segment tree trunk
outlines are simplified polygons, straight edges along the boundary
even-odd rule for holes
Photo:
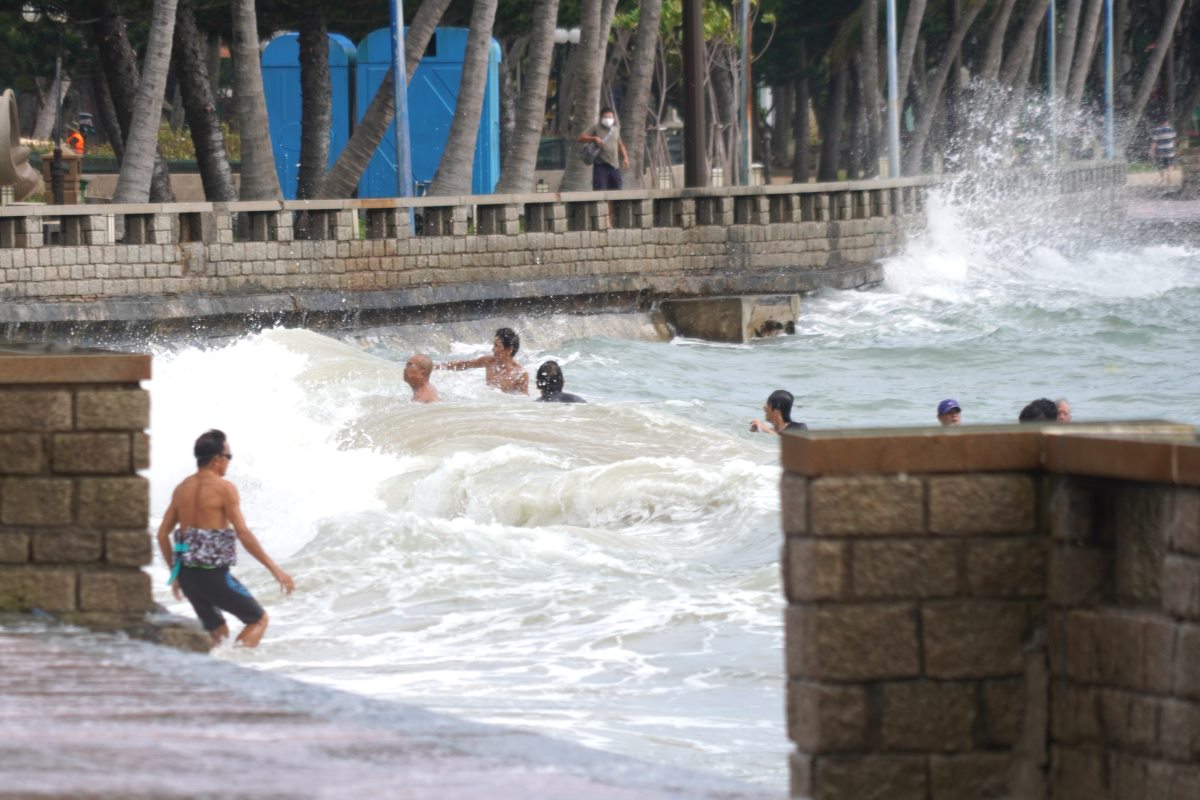
[[[628,92],[623,99],[621,116],[626,147],[630,161],[630,184],[641,187],[642,181],[648,110],[652,80],[654,75],[662,7],[662,0],[642,0],[639,9],[639,22],[633,45],[633,55],[629,70]]]
[[[899,48],[897,73],[899,102],[902,108],[906,99],[910,79],[914,71],[914,57],[918,41],[921,35],[921,27],[926,7],[926,0],[912,0],[908,9]],[[924,64],[918,59],[920,71],[924,69]]]
[[[864,161],[867,165],[878,164],[882,126],[880,110],[878,21],[879,15],[878,0],[864,0],[862,8],[862,24],[861,71],[862,103],[865,116],[866,129]],[[877,168],[868,166],[868,174],[874,176]]]
[[[549,75],[553,61],[554,33],[556,26],[559,0],[537,0],[532,16],[534,23],[515,125],[500,179],[496,188],[497,193],[525,193],[533,190],[538,151],[544,123]]]
[[[124,153],[134,111],[140,78],[137,57],[129,41],[125,20],[121,14],[118,0],[101,0],[97,15],[92,21],[92,33],[120,128],[121,151]],[[169,172],[165,161],[156,150],[150,194],[151,202],[174,202],[174,196],[171,189]]]
[[[1062,34],[1057,44],[1057,55],[1058,61],[1056,66],[1055,85],[1056,96],[1061,101],[1065,96],[1068,84],[1072,58],[1079,30],[1079,24],[1082,7],[1082,0],[1069,0],[1064,17]]]
[[[113,203],[140,203],[149,201],[158,131],[162,116],[162,105],[170,63],[176,11],[176,0],[155,0],[142,73],[125,148],[125,153],[113,198]]]
[[[373,98],[364,116],[358,123],[350,139],[327,176],[322,189],[322,196],[328,198],[348,198],[355,190],[368,164],[375,153],[394,117],[393,76],[390,69]],[[405,42],[405,60],[406,78],[411,78],[450,0],[423,0],[409,27]]]
[[[1157,40],[1149,61],[1142,76],[1141,82],[1130,111],[1125,121],[1125,129],[1121,151],[1131,141],[1147,105],[1151,94],[1158,80],[1162,64],[1170,49],[1176,26],[1185,0],[1171,0],[1164,16]]]
[[[795,100],[793,112],[794,128],[794,146],[792,162],[793,183],[809,183],[811,171],[810,156],[810,130],[809,126],[810,104],[810,87],[809,83],[806,44],[802,38],[799,48],[798,61],[798,76],[795,80]]]
[[[774,99],[774,116],[773,133],[770,158],[774,168],[781,169],[788,163],[788,145],[794,126],[793,117],[794,85],[790,84],[772,86],[772,95]]]
[[[1080,107],[1098,43],[1100,23],[1105,0],[1091,0],[1085,17],[1083,29],[1078,39],[1068,83],[1066,113],[1073,115]]]
[[[235,0],[231,3],[232,19],[232,45],[235,113],[241,138],[240,200],[260,200],[281,199],[282,195],[276,171],[267,115],[261,69],[258,31],[254,0]]]
[[[206,200],[210,202],[228,202],[236,200],[237,196],[214,98],[211,92],[212,86],[205,57],[206,41],[198,31],[190,1],[179,2],[176,20],[172,58],[179,83],[187,124],[190,130]]]
[[[978,74],[981,81],[988,83],[996,81],[999,74],[1004,53],[1004,41],[1011,16],[1016,0],[1003,0],[993,20],[983,60],[978,69]]]
[[[169,104],[168,121],[170,129],[175,133],[181,132],[185,121],[185,116],[179,80],[171,76],[168,81]]]
[[[499,71],[499,135],[501,176],[508,161],[513,143],[513,137],[516,129],[520,87],[519,72],[520,63],[528,49],[528,34],[521,36],[504,51],[503,46]]]
[[[849,82],[849,64],[844,61],[835,66],[834,78],[830,87],[826,108],[821,120],[822,145],[818,170],[818,182],[837,181],[840,162],[842,133]]]
[[[39,110],[34,127],[31,138],[42,140],[48,140],[52,138],[55,132],[54,127],[56,120],[56,105],[61,104],[69,91],[72,83],[70,76],[63,72],[60,79],[58,98],[55,97],[54,79],[50,80],[48,90],[45,94],[46,101]],[[63,132],[59,132],[61,138]]]
[[[487,79],[491,37],[498,0],[473,0],[472,12],[467,46],[451,129],[437,170],[430,185],[428,193],[433,196],[462,195],[472,194],[472,177],[474,156]]]
[[[1049,0],[1031,0],[1031,4],[1026,10],[1024,21],[1017,37],[1005,58],[999,81],[1005,86],[1017,86],[1020,77],[1028,74],[1034,47],[1038,39],[1038,33],[1046,17]]]
[[[934,117],[941,106],[940,100],[951,70],[957,60],[967,33],[983,9],[985,2],[979,0],[963,11],[944,49],[942,58],[930,81],[926,94],[926,99],[918,116],[917,128],[912,137],[907,158],[907,173],[917,174],[923,161],[925,147],[932,129]]]
[[[113,149],[118,166],[123,158],[124,147],[123,136],[115,107],[109,91],[107,80],[104,74],[101,72],[93,75],[92,83],[93,87],[93,94],[96,104],[97,118],[108,142]]]
[[[568,119],[570,123],[567,161],[561,184],[561,191],[584,191],[591,188],[592,167],[577,157],[574,141],[582,132],[597,121],[600,104],[601,80],[606,58],[607,46],[616,0],[582,0],[581,9],[580,42],[574,54],[579,63],[578,84]]]
[[[210,95],[217,99],[221,98],[220,84],[222,57],[221,58],[222,47],[220,34],[209,33],[205,41],[205,58],[210,84]]]
[[[301,17],[298,34],[301,88],[301,144],[296,195],[297,199],[307,199],[321,196],[321,186],[325,178],[329,164],[330,132],[332,125],[332,88],[329,66],[329,51],[328,26],[324,13],[319,6],[313,6]]]

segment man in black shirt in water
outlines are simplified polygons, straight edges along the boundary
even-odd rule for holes
[[[750,431],[755,432],[763,432],[777,435],[786,430],[808,430],[804,423],[791,421],[791,412],[795,398],[790,392],[781,389],[773,392],[768,398],[764,405],[763,410],[766,422],[757,419],[750,422]]]
[[[551,360],[545,362],[539,367],[536,377],[536,386],[542,393],[537,402],[578,403],[587,403],[584,399],[574,394],[563,392],[564,380],[562,370],[556,361]]]

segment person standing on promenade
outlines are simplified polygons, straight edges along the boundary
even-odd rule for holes
[[[221,611],[228,611],[245,624],[235,643],[252,648],[260,642],[268,626],[268,615],[246,588],[229,571],[236,562],[236,542],[267,568],[287,595],[294,590],[294,580],[269,557],[243,519],[237,487],[224,477],[233,457],[225,433],[214,429],[201,435],[193,445],[198,470],[176,487],[157,534],[157,539],[165,562],[172,568],[171,584],[177,600],[183,592],[216,645],[228,637],[229,631]],[[174,531],[175,543],[170,542]]]
[[[1151,143],[1150,154],[1158,169],[1160,186],[1169,186],[1169,174],[1175,155],[1176,133],[1168,118],[1164,118],[1151,132]]]
[[[601,110],[599,121],[578,137],[577,141],[591,147],[597,153],[592,161],[593,169],[593,190],[622,190],[622,174],[620,169],[628,169],[630,163],[626,149],[620,135],[620,127],[611,108],[607,107]]]
[[[494,338],[492,355],[468,360],[451,361],[435,365],[435,369],[458,371],[475,368],[484,368],[486,383],[510,394],[528,394],[528,375],[525,369],[514,360],[520,346],[520,339],[517,333],[510,328],[505,327],[497,330]]]
[[[794,396],[788,391],[782,389],[772,392],[763,407],[763,412],[766,422],[756,419],[750,422],[750,431],[768,433],[777,435],[786,430],[799,431],[807,430],[807,425],[801,422],[792,421],[791,413],[794,402]]]
[[[433,366],[433,362],[427,356],[420,354],[415,354],[406,363],[403,374],[404,381],[412,388],[412,401],[422,403],[430,403],[437,402],[440,398],[437,390],[429,381]]]
[[[938,404],[937,411],[937,419],[941,425],[947,427],[960,425],[962,411],[960,405],[956,399],[945,399]]]
[[[541,394],[537,402],[570,403],[586,403],[587,401],[576,395],[563,391],[564,383],[564,377],[560,365],[555,361],[551,360],[543,363],[539,368],[536,375],[536,385]]]

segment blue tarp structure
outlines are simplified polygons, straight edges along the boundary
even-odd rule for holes
[[[435,174],[450,131],[462,73],[468,30],[460,28],[438,28],[408,87],[413,176],[419,195]],[[334,92],[334,129],[331,133],[330,156],[332,164],[349,139],[351,113],[356,123],[364,114],[390,67],[391,42],[388,28],[371,32],[355,49],[344,37],[331,33],[330,58]],[[296,34],[286,34],[273,40],[263,53],[263,75],[277,168],[285,198],[295,198],[300,142],[299,54]],[[473,166],[472,193],[487,194],[493,191],[500,173],[499,130],[499,66],[502,54],[498,43],[492,39],[489,49],[488,73]],[[359,184],[359,197],[391,197],[397,194],[395,162],[395,127],[393,122]]]

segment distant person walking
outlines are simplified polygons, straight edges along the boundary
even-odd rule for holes
[[[586,403],[587,401],[576,395],[563,391],[564,377],[560,366],[555,360],[550,360],[543,363],[539,368],[536,375],[536,385],[541,394],[537,402],[570,403]]]
[[[438,391],[429,381],[433,366],[431,359],[424,355],[415,354],[406,363],[403,374],[404,381],[412,388],[412,401],[422,403],[432,403],[440,400]]]
[[[484,368],[486,383],[510,394],[528,394],[528,375],[524,367],[515,361],[515,356],[520,347],[520,339],[517,333],[510,328],[505,327],[497,330],[494,337],[492,355],[468,360],[451,361],[435,365],[435,369],[458,371],[476,368]]]
[[[960,405],[956,399],[945,399],[938,404],[937,411],[937,418],[939,423],[943,426],[947,427],[960,425],[962,411]]]
[[[791,414],[794,402],[794,396],[790,392],[781,389],[773,392],[768,398],[764,405],[763,410],[765,421],[757,419],[752,420],[749,427],[751,432],[760,432],[778,435],[786,430],[797,431],[807,430],[807,424],[791,420]]]
[[[578,137],[577,141],[584,144],[585,154],[591,157],[593,169],[593,190],[620,190],[622,186],[622,176],[621,169],[628,169],[630,161],[620,134],[620,126],[612,109],[607,107],[601,110],[598,124],[594,125]]]
[[[198,471],[177,486],[156,536],[166,565],[172,567],[171,584],[176,597],[186,596],[213,642],[218,644],[229,636],[229,631],[221,611],[228,611],[246,625],[237,638],[237,644],[254,648],[264,636],[268,623],[268,614],[246,588],[232,574],[229,569],[236,564],[237,542],[269,570],[287,595],[294,591],[294,581],[267,554],[243,520],[237,488],[224,477],[233,457],[225,433],[215,429],[202,434],[193,445]]]
[[[1169,186],[1169,173],[1175,157],[1175,151],[1176,133],[1169,120],[1164,118],[1151,132],[1151,140],[1150,155],[1155,162],[1159,173],[1159,186]]]

